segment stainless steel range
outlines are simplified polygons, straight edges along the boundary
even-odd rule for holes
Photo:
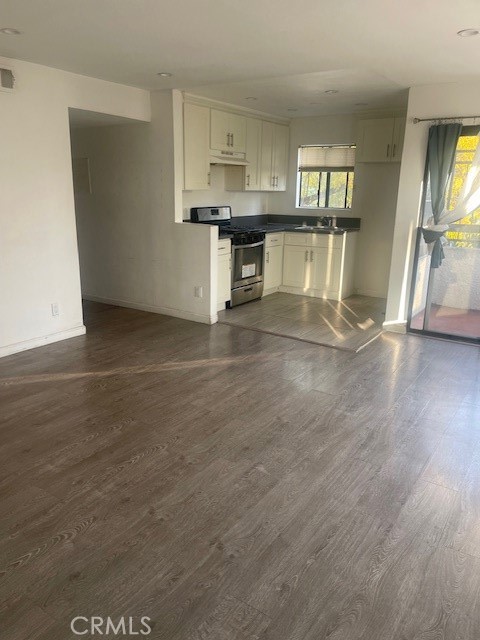
[[[219,225],[219,236],[224,237],[230,237],[232,242],[232,286],[230,307],[242,304],[261,297],[263,293],[263,274],[265,231],[261,228],[256,227],[236,226],[232,224],[231,207],[227,206],[218,207],[203,207],[191,209],[191,222]]]

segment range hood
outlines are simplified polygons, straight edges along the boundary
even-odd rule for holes
[[[246,160],[246,153],[210,149],[210,164],[219,165],[227,165],[246,166],[250,163]]]

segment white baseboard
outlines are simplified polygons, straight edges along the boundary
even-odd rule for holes
[[[135,309],[148,312],[171,316],[183,319],[206,324],[214,324],[217,320],[217,316],[204,315],[182,310],[166,307],[154,305],[149,305],[138,302],[132,302],[119,299],[106,298],[87,294],[82,294],[83,299],[94,302]]]
[[[280,291],[280,287],[275,287],[268,289],[264,289],[263,294],[262,292],[262,297],[267,296]]]
[[[325,291],[308,289],[306,290],[300,289],[296,287],[292,287],[283,285],[279,287],[279,292],[289,293],[294,295],[298,295],[315,298],[334,301],[340,301],[341,299],[339,291]]]
[[[46,336],[35,338],[5,346],[0,348],[0,358],[24,351],[43,346],[56,342],[75,337],[77,337],[86,333],[86,329],[84,325],[82,325],[69,329],[53,333]]]
[[[384,299],[388,298],[386,293],[374,290],[361,290],[355,289],[355,294],[364,296],[369,297],[380,298]]]
[[[406,321],[404,322],[392,321],[385,321],[382,326],[383,326],[384,330],[388,331],[402,334],[406,334]]]

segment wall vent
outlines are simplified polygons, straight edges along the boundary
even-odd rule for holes
[[[0,67],[0,90],[5,91],[13,91],[15,83],[15,78],[12,70],[4,67]]]

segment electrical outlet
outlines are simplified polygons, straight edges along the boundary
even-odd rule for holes
[[[51,304],[51,313],[53,317],[58,317],[60,312],[59,310],[59,306],[58,302],[56,302]]]
[[[194,296],[198,298],[203,298],[203,286],[195,286],[194,289]]]

